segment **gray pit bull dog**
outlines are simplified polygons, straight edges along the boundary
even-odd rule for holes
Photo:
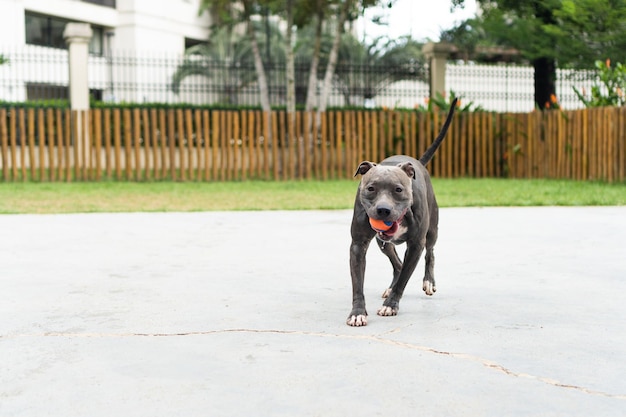
[[[438,207],[428,172],[425,167],[431,159],[443,140],[452,120],[457,101],[455,98],[452,104],[446,120],[439,134],[433,143],[419,160],[403,155],[390,156],[377,164],[367,161],[361,162],[354,176],[361,174],[362,178],[357,192],[351,228],[352,241],[350,249],[350,268],[352,280],[353,296],[352,309],[346,323],[351,326],[367,326],[367,314],[363,292],[366,255],[371,240],[375,237],[379,248],[390,260],[393,267],[393,279],[390,286],[383,294],[384,302],[377,314],[381,316],[392,316],[398,313],[400,299],[425,247],[425,275],[423,281],[423,290],[428,295],[432,295],[436,291],[434,275],[434,260],[433,249],[437,239],[438,229]],[[403,262],[398,255],[394,245],[407,242],[407,246]],[[386,226],[375,230],[374,227],[380,225],[380,221],[386,222]]]

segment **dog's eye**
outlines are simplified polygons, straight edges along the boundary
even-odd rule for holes
[[[372,186],[368,186],[367,189],[367,191],[372,192],[376,191],[374,190],[376,189]]]
[[[398,193],[402,193],[403,192],[403,188],[399,187],[396,187],[395,191]]]

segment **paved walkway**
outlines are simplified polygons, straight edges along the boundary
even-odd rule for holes
[[[350,211],[44,215],[0,216],[0,417],[81,416],[243,416],[625,416],[626,410],[626,207],[599,208],[534,208],[442,209],[436,271],[438,292],[430,299],[421,292],[422,261],[408,287],[398,317],[376,317],[380,295],[391,279],[391,267],[373,244],[369,254],[365,293],[370,314],[368,327],[352,329],[344,324],[350,309],[351,294],[348,261]]]

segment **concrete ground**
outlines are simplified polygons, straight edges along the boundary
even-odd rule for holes
[[[290,416],[625,416],[626,407],[626,207],[599,208],[482,208],[442,209],[436,267],[437,293],[431,298],[421,293],[422,261],[405,294],[397,317],[376,317],[381,294],[391,279],[391,265],[373,244],[369,250],[365,287],[370,316],[368,327],[351,328],[344,324],[352,303],[348,261],[350,211],[41,215],[0,215],[0,417],[38,416]]]

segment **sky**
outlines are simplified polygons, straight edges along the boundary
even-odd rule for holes
[[[360,19],[356,27],[360,40],[364,34],[369,38],[387,35],[392,39],[405,35],[410,35],[415,39],[420,41],[428,39],[435,41],[439,40],[440,29],[449,29],[459,22],[474,16],[476,12],[476,0],[465,0],[465,8],[456,10],[455,13],[450,13],[451,2],[447,0],[397,0],[392,8],[375,8],[366,12],[366,19]],[[373,23],[367,18],[381,14],[387,17],[388,26],[380,26]]]

